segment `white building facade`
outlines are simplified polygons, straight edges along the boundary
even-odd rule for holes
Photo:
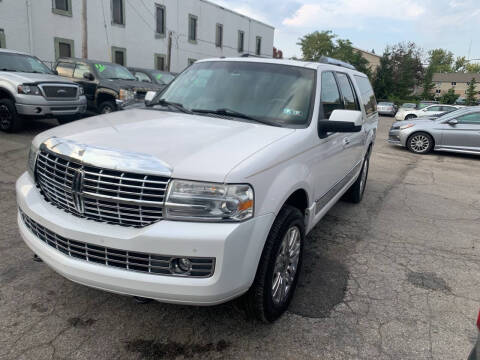
[[[167,71],[169,63],[171,72],[179,72],[196,60],[212,57],[226,57],[239,56],[246,53],[266,57],[272,57],[274,34],[273,27],[220,6],[206,0],[0,0],[0,47],[23,51],[34,55],[46,62],[54,62],[59,56],[84,57],[84,43],[87,49],[88,58],[103,61],[113,61],[127,66],[153,68]],[[87,10],[84,17],[83,10],[84,2]]]

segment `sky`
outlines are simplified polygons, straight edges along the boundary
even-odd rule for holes
[[[405,41],[413,41],[426,51],[436,48],[443,48],[451,51],[457,56],[468,56],[470,51],[470,59],[480,59],[480,0],[211,0],[218,4],[274,26],[276,30],[274,45],[284,52],[284,57],[301,56],[300,46],[296,45],[299,38],[313,31],[331,30],[341,38],[352,40],[353,46],[369,51],[373,50],[378,54],[382,54],[386,46]]]

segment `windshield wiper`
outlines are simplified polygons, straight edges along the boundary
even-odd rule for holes
[[[193,114],[194,113],[213,114],[219,115],[235,117],[253,121],[267,125],[278,127],[281,127],[281,125],[277,123],[261,119],[239,112],[226,108],[221,108],[216,110],[198,109],[192,109]]]
[[[164,99],[161,99],[154,103],[153,102],[152,106],[155,105],[165,106],[168,107],[172,107],[181,112],[188,114],[193,114],[193,112],[185,108],[182,104],[173,102],[170,102]]]

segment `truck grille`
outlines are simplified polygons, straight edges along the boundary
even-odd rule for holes
[[[160,255],[109,248],[77,241],[65,238],[51,231],[33,220],[20,210],[21,216],[25,225],[35,236],[48,245],[56,249],[66,255],[71,257],[112,267],[122,268],[131,271],[135,271],[159,275],[169,275],[199,277],[209,277],[213,275],[215,264],[215,258],[191,258],[187,257],[191,263],[191,270],[186,274],[181,274],[175,273],[175,268],[172,266],[179,257],[166,255]]]
[[[36,181],[47,201],[79,217],[125,226],[143,227],[161,220],[165,193],[169,178],[111,170],[85,165],[76,160],[62,157],[42,149],[38,156],[36,166]]]
[[[75,98],[77,97],[78,87],[74,85],[70,86],[66,85],[41,85],[41,87],[44,93],[46,98],[56,99],[69,98]]]

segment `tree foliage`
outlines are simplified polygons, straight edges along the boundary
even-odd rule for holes
[[[440,98],[440,102],[443,104],[454,104],[459,97],[459,95],[457,94],[455,94],[455,92],[453,88],[450,88],[447,93],[443,94]]]
[[[444,73],[451,72],[454,65],[454,57],[453,53],[447,50],[441,49],[435,49],[428,52],[429,58],[429,63],[428,67],[432,69],[433,73]]]
[[[465,72],[470,73],[480,73],[480,64],[478,63],[467,63],[465,66]]]
[[[468,106],[472,106],[477,104],[476,95],[477,94],[476,87],[476,83],[477,85],[475,78],[472,78],[472,79],[469,84],[466,94],[466,100],[465,104]]]
[[[435,85],[433,81],[433,76],[434,72],[432,68],[429,66],[426,71],[425,74],[423,84],[423,90],[422,95],[421,95],[423,100],[433,100],[434,98],[433,90],[435,87]]]
[[[356,69],[370,76],[370,70],[368,66],[368,61],[362,57],[361,53],[354,49],[350,40],[346,39],[339,39],[332,31],[328,30],[326,31],[317,31],[306,35],[299,39],[298,45],[301,47],[303,55],[303,60],[308,61],[319,61],[322,56],[326,56],[335,58],[349,63],[356,67]]]

